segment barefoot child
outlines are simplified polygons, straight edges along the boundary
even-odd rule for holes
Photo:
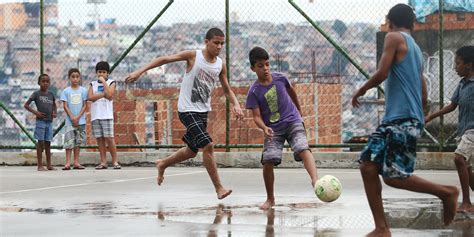
[[[38,79],[38,85],[40,86],[40,90],[34,92],[24,105],[24,108],[32,113],[36,116],[36,123],[34,137],[37,141],[36,147],[37,157],[37,171],[55,170],[51,163],[51,152],[50,147],[53,134],[52,122],[54,117],[55,119],[57,112],[57,108],[55,102],[55,97],[53,93],[48,90],[50,85],[50,77],[46,74],[41,74]],[[42,154],[43,150],[45,151],[47,164],[47,168],[44,168],[42,161]],[[29,106],[32,101],[34,101],[37,109],[35,110]]]
[[[311,179],[311,185],[314,187],[317,177],[317,173],[315,163],[307,142],[306,134],[301,115],[301,111],[296,93],[288,80],[283,74],[270,72],[270,67],[269,56],[265,49],[259,47],[255,47],[250,51],[249,56],[251,70],[255,72],[258,78],[250,88],[247,97],[246,108],[252,110],[253,118],[256,124],[264,133],[265,139],[262,157],[263,173],[264,181],[267,194],[267,200],[259,207],[265,211],[275,205],[274,188],[274,178],[273,167],[281,164],[283,146],[286,140],[291,145],[294,155],[296,161],[303,161],[305,167]]]
[[[66,163],[62,170],[70,170],[71,168],[70,164],[72,151],[74,151],[74,158],[73,169],[85,169],[79,162],[80,145],[86,145],[86,138],[85,123],[86,125],[85,112],[87,103],[87,96],[88,92],[86,88],[80,86],[81,75],[78,69],[73,68],[68,71],[68,75],[71,85],[64,90],[61,95],[61,101],[63,101],[64,110],[67,115],[65,127],[64,145],[63,146],[66,151]]]
[[[131,73],[126,79],[127,84],[135,81],[145,72],[153,68],[166,64],[179,61],[186,61],[186,70],[181,87],[178,102],[178,114],[181,121],[186,128],[186,132],[182,140],[188,145],[180,149],[170,156],[162,160],[157,160],[158,177],[157,182],[160,186],[164,179],[164,172],[166,168],[177,163],[196,157],[199,149],[203,149],[203,162],[214,186],[218,199],[223,199],[233,191],[222,186],[217,170],[217,166],[214,159],[213,142],[207,131],[208,114],[211,109],[211,93],[214,88],[218,80],[221,83],[224,93],[232,105],[232,109],[239,120],[243,115],[239,104],[235,95],[231,89],[226,76],[227,71],[225,62],[218,56],[222,48],[225,41],[224,33],[219,28],[212,28],[206,33],[205,40],[205,48],[201,50],[188,50],[182,51],[176,54],[158,57],[148,64],[138,70]]]
[[[413,174],[416,161],[416,139],[421,135],[424,120],[423,109],[427,102],[426,93],[426,83],[422,75],[422,52],[410,34],[414,24],[415,16],[411,7],[405,4],[397,4],[388,11],[387,22],[391,31],[385,37],[383,52],[379,63],[379,67],[375,73],[360,89],[356,91],[352,99],[352,104],[355,108],[360,106],[358,98],[365,94],[367,90],[377,86],[385,80],[385,115],[381,125],[370,135],[369,140],[360,157],[360,169],[367,198],[374,218],[375,228],[368,236],[390,236],[389,226],[384,215],[384,211],[381,194],[382,188],[378,174],[382,175],[384,182],[390,186],[411,191],[435,195],[442,200],[444,212],[444,224],[449,225],[455,216],[458,193],[457,187],[437,184],[423,179]]]
[[[474,83],[474,46],[470,45],[459,48],[456,52],[456,56],[455,60],[457,73],[462,78],[458,86],[451,99],[451,103],[440,110],[426,117],[425,122],[428,123],[433,119],[444,114],[451,112],[459,106],[458,123],[457,138],[458,142],[458,146],[455,152],[455,156],[454,161],[457,168],[458,174],[460,180],[462,193],[462,204],[457,210],[461,212],[465,211],[470,212],[474,212],[470,199],[470,193],[469,188],[474,191],[474,175],[472,170],[472,166],[474,162]]]

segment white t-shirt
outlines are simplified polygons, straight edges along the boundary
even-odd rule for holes
[[[91,116],[91,121],[93,121],[99,119],[113,119],[113,100],[110,100],[105,98],[101,98],[96,101],[92,103],[90,112]],[[104,93],[104,89],[103,85],[96,80],[95,80],[90,83],[94,94]],[[110,78],[106,80],[107,85],[111,86],[110,85],[115,82],[115,81]]]
[[[191,71],[185,74],[181,85],[178,103],[178,112],[206,112],[211,111],[211,93],[219,79],[219,75],[222,69],[222,60],[218,56],[214,63],[207,62],[203,55],[202,50],[196,50],[196,55],[195,62]]]

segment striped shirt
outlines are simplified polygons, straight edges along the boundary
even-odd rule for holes
[[[470,129],[474,129],[474,76],[469,78],[463,78],[460,82],[458,86],[451,99],[452,103],[457,104],[459,107],[457,136],[461,137],[465,132]]]

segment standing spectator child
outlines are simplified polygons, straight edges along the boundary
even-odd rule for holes
[[[75,68],[69,69],[68,75],[71,85],[64,90],[61,95],[61,101],[63,101],[64,110],[67,115],[65,129],[64,145],[63,146],[66,151],[66,163],[62,170],[70,170],[71,168],[70,164],[72,151],[74,151],[74,160],[73,169],[85,169],[79,162],[80,145],[85,145],[86,137],[85,127],[86,121],[85,116],[85,112],[87,104],[87,91],[84,87],[80,86],[81,78],[79,70]]]
[[[95,169],[107,169],[106,148],[106,142],[112,158],[113,168],[116,169],[121,169],[117,156],[116,145],[114,139],[114,129],[113,106],[113,97],[115,93],[116,85],[115,81],[109,78],[110,71],[110,67],[108,63],[103,61],[97,63],[96,68],[96,74],[98,79],[91,82],[88,92],[88,100],[93,102],[90,110],[93,136],[97,139],[101,162]]]
[[[51,154],[50,147],[53,134],[52,122],[57,114],[57,108],[55,102],[55,95],[49,90],[50,82],[50,77],[46,74],[41,74],[38,78],[38,85],[40,86],[40,90],[34,92],[24,105],[24,108],[36,116],[36,123],[34,137],[37,141],[36,147],[37,157],[37,170],[40,171],[55,170],[51,163]],[[47,164],[47,168],[44,168],[42,160],[42,154],[43,150],[45,151]],[[36,106],[36,110],[30,107],[31,101],[34,101]]]

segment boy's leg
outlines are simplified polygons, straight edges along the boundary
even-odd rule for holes
[[[469,178],[469,182],[471,190],[473,190],[474,192],[474,175],[472,170],[472,166],[470,166],[466,169],[468,169]]]
[[[164,159],[158,160],[156,162],[156,166],[158,171],[158,175],[157,182],[160,186],[164,179],[164,173],[166,168],[175,164],[179,163],[188,159],[193,158],[198,154],[194,152],[188,147],[183,147],[171,155]]]
[[[74,168],[80,168],[78,169],[85,168],[79,163],[80,147],[76,146],[76,148],[75,146],[73,150],[74,152]]]
[[[365,191],[368,201],[373,217],[375,225],[375,230],[374,230],[366,236],[390,236],[389,226],[388,225],[384,214],[384,210],[381,193],[382,189],[378,171],[379,169],[377,164],[373,162],[369,161],[362,161],[359,167],[363,181]]]
[[[231,194],[232,190],[225,189],[222,185],[217,171],[217,167],[216,163],[214,159],[213,148],[213,143],[208,143],[203,149],[203,164],[205,167],[208,173],[215,188],[217,195],[218,199],[222,199],[226,197],[230,194]]]
[[[313,157],[312,153],[308,150],[305,150],[301,152],[300,151],[299,155],[303,161],[305,169],[306,169],[311,179],[311,183],[313,187],[314,187],[317,180],[318,180],[317,169]]]
[[[51,148],[50,150],[51,142],[49,141],[44,141],[45,153],[46,154],[47,168],[49,170],[57,170],[52,166],[51,159]]]
[[[462,203],[457,210],[461,212],[466,211],[472,211],[471,208],[470,193],[469,186],[469,174],[469,169],[468,169],[466,161],[464,157],[458,154],[455,154],[454,161],[455,164],[457,169],[460,182],[461,186],[462,196]]]
[[[98,136],[97,141],[100,157],[101,163],[100,165],[107,167],[106,152],[105,138],[103,137],[99,137]]]
[[[74,149],[66,149],[66,162],[64,168],[69,168],[70,166],[71,157],[72,151]]]
[[[114,166],[119,165],[117,155],[117,151],[115,142],[114,137],[106,137],[105,140],[107,144],[109,152],[110,152],[112,159],[112,163]]]
[[[37,170],[40,171],[45,171],[48,169],[44,168],[42,161],[42,154],[44,145],[44,141],[38,140],[36,145],[37,161]]]
[[[274,175],[273,168],[274,164],[272,163],[264,163],[263,166],[263,175],[265,187],[267,195],[267,199],[266,200],[260,207],[260,209],[264,210],[268,210],[269,209],[275,205],[274,188]]]
[[[425,193],[434,195],[441,199],[443,203],[444,215],[444,221],[445,225],[449,225],[452,221],[456,213],[457,201],[459,191],[456,187],[452,186],[442,185],[431,182],[421,178],[415,175],[409,177],[404,179],[394,178],[385,178],[384,181],[387,185],[397,188],[421,193]]]

